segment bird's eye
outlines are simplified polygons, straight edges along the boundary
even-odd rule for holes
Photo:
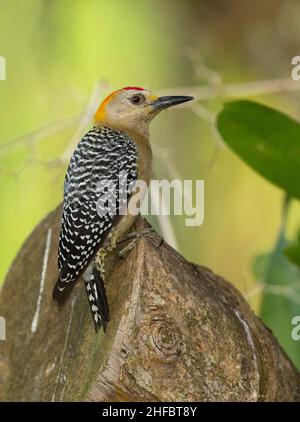
[[[145,98],[144,96],[140,94],[135,94],[137,95],[133,95],[130,99],[130,102],[135,105],[136,105],[140,104],[144,102]]]

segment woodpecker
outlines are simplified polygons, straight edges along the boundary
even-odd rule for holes
[[[58,254],[59,277],[53,291],[53,297],[60,307],[64,304],[76,281],[83,275],[90,308],[96,333],[102,325],[104,330],[109,319],[109,311],[105,288],[105,260],[108,253],[112,251],[130,230],[136,217],[136,213],[130,213],[130,201],[142,201],[145,191],[134,189],[138,180],[144,181],[147,187],[150,181],[152,154],[149,139],[149,123],[162,110],[193,99],[188,96],[170,96],[158,97],[152,94],[146,89],[138,87],[125,87],[110,94],[100,105],[96,112],[92,129],[83,136],[71,158],[64,181],[64,196]]]

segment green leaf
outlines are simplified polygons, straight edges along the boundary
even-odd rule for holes
[[[283,114],[266,106],[250,101],[233,101],[225,104],[217,119],[217,127],[226,144],[246,162],[252,168],[268,180],[286,191],[289,195],[300,199],[300,126],[298,122]]]
[[[282,252],[288,243],[282,238],[275,251],[271,253],[257,256],[252,266],[253,272],[258,281],[266,283],[263,291],[263,295],[260,315],[265,324],[271,329],[281,345],[295,365],[300,369],[300,346],[299,342],[292,339],[291,333],[294,326],[292,324],[292,318],[300,314],[300,269],[291,263]]]
[[[284,249],[284,253],[293,264],[300,268],[300,230],[298,230],[297,236],[296,240]]]

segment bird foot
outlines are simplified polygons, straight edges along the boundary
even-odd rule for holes
[[[105,263],[108,253],[107,249],[103,248],[100,248],[96,255],[95,264],[96,268],[100,274],[103,280],[105,280]]]
[[[118,254],[120,259],[125,259],[128,254],[135,246],[139,239],[143,237],[157,237],[157,234],[153,228],[152,227],[150,228],[146,228],[140,231],[134,231],[127,234],[120,239],[117,244],[119,245],[125,242],[130,241],[127,245],[120,250]],[[158,248],[162,245],[164,241],[162,237],[160,237],[160,240],[157,246],[154,247]]]

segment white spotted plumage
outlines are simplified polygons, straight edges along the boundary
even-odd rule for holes
[[[64,198],[58,256],[58,263],[60,275],[53,293],[55,299],[60,303],[60,297],[64,295],[67,286],[74,283],[89,264],[109,232],[121,209],[126,205],[137,178],[137,153],[135,143],[126,135],[122,132],[105,127],[94,127],[83,137],[73,154],[66,174],[64,186]],[[119,195],[120,177],[124,179],[126,174],[125,186],[121,184],[123,190],[125,189],[125,194]],[[105,200],[106,207],[102,202],[103,193]]]

